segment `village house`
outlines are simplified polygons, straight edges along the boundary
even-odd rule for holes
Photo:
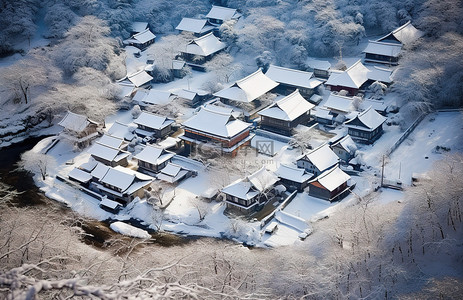
[[[309,195],[315,197],[326,200],[330,201],[330,202],[339,200],[346,196],[349,192],[351,187],[348,183],[350,176],[344,172],[337,166],[325,171],[317,177],[309,182]]]
[[[316,105],[320,104],[320,103],[323,99],[323,97],[322,96],[317,94],[313,94],[309,99],[309,103],[310,102]]]
[[[129,142],[132,141],[135,136],[136,136],[134,132],[136,128],[132,128],[128,125],[117,121],[112,124],[112,126],[108,129],[107,134],[113,137],[118,137],[116,138],[122,139]]]
[[[306,63],[310,71],[312,71],[315,77],[319,78],[326,79],[330,76],[330,72],[331,64],[327,61],[322,60],[308,59]]]
[[[308,185],[309,180],[313,177],[313,174],[307,172],[305,169],[294,166],[284,165],[286,164],[280,164],[280,166],[275,173],[279,178],[281,183],[290,191],[296,190],[302,192]]]
[[[148,22],[141,22],[137,21],[132,23],[131,28],[130,34],[131,36],[138,33],[145,31],[147,29],[149,29],[149,25]]]
[[[386,64],[391,65],[398,65],[399,56],[402,46],[401,44],[373,41],[369,41],[369,42],[363,53],[365,53],[365,62],[369,62]]]
[[[300,124],[303,124],[308,122],[310,118],[310,110],[315,106],[302,97],[297,89],[293,93],[275,102],[268,107],[258,112],[261,117],[261,122],[260,124],[261,128],[286,135],[291,135],[293,128]]]
[[[329,109],[326,109],[322,107],[317,107],[313,112],[313,116],[316,122],[322,125],[325,125],[330,126],[334,124],[334,117]]]
[[[172,65],[171,69],[172,71],[172,75],[176,78],[182,78],[188,74],[188,67],[185,61],[179,60],[172,60]]]
[[[328,144],[324,144],[301,156],[297,160],[297,168],[303,168],[316,176],[333,167],[339,165],[339,159],[337,155],[332,151]]]
[[[173,96],[171,92],[153,89],[145,90],[147,89],[138,89],[135,94],[132,100],[136,103],[143,107],[151,105],[163,105],[168,104],[171,100],[172,102]]]
[[[159,174],[157,174],[157,179],[173,184],[180,182],[180,181],[189,177],[196,173],[196,172],[185,168],[177,164],[171,163],[173,162],[168,162],[166,166],[165,167],[161,169]]]
[[[176,122],[168,118],[159,116],[149,112],[143,111],[139,116],[134,122],[137,126],[135,133],[143,137],[147,137],[162,138],[168,135],[172,130],[172,124]]]
[[[124,150],[126,150],[128,146],[128,143],[124,141],[124,139],[118,137],[112,136],[108,134],[104,134],[97,142],[100,144],[108,146],[114,148]]]
[[[377,100],[373,99],[363,99],[365,100],[361,101],[359,108],[360,111],[363,111],[371,107],[380,114],[384,116],[386,116],[388,108],[388,105],[385,104],[384,101]]]
[[[190,106],[195,107],[199,105],[201,103],[206,100],[210,97],[210,93],[206,91],[200,90],[191,90],[183,89],[178,92],[177,93],[177,97],[182,100],[187,102]]]
[[[348,120],[344,124],[348,129],[348,133],[355,141],[363,143],[370,144],[377,140],[381,136],[383,132],[383,124],[387,119],[370,107],[353,118]]]
[[[186,18],[182,18],[182,19],[178,25],[177,24],[176,30],[178,30],[181,32],[191,32],[195,34],[196,36],[200,36],[204,35],[213,31],[216,27],[208,22],[208,20],[204,19]]]
[[[360,60],[350,66],[346,71],[340,72],[332,72],[325,84],[328,90],[338,92],[342,90],[347,91],[349,95],[356,95],[361,89],[365,88],[365,84],[368,80],[369,69],[364,66]]]
[[[354,157],[357,150],[357,146],[349,134],[339,139],[333,141],[330,145],[330,147],[333,151],[343,162],[347,163]]]
[[[127,76],[126,79],[136,87],[149,87],[153,78],[152,76],[148,74],[145,70],[142,70]],[[125,80],[124,78],[124,80],[123,83]]]
[[[268,194],[278,180],[277,176],[263,167],[262,168],[243,179],[238,180],[220,190],[225,196],[225,201],[227,208],[246,214],[256,211],[258,205],[262,205],[268,201],[270,197]]]
[[[128,158],[130,155],[130,153],[126,151],[108,145],[102,144],[99,142],[95,142],[87,151],[95,160],[104,164],[112,167],[119,166],[128,166]]]
[[[144,198],[144,190],[153,182],[154,178],[150,176],[122,167],[117,167],[113,168],[109,167],[106,172],[98,182],[92,182],[90,186],[92,190],[98,191],[100,194],[105,195],[110,199],[125,205],[132,201],[135,197]]]
[[[193,40],[188,43],[184,51],[181,51],[182,57],[187,63],[191,67],[200,71],[204,71],[204,67],[201,65],[208,61],[216,54],[226,48],[226,44],[222,42],[215,36],[211,33],[210,33]]]
[[[323,106],[327,109],[331,111],[331,115],[335,117],[339,115],[347,116],[350,112],[354,110],[353,102],[353,98],[351,97],[344,96],[338,95],[331,93],[327,100]]]
[[[57,124],[64,128],[59,137],[70,141],[79,148],[83,148],[89,145],[92,139],[96,138],[98,135],[97,129],[99,124],[96,122],[89,119],[85,116],[73,113],[68,111],[62,120]]]
[[[384,67],[374,66],[368,66],[366,67],[370,70],[369,71],[367,75],[368,79],[367,84],[368,85],[376,81],[389,85],[393,82],[393,70]]]
[[[409,20],[408,22],[396,29],[391,32],[385,36],[376,41],[382,42],[395,43],[399,43],[406,46],[409,45],[424,35],[424,33],[413,26]]]
[[[274,89],[278,84],[278,83],[269,78],[263,73],[261,69],[258,69],[257,71],[249,75],[244,78],[237,81],[229,87],[223,89],[213,95],[220,98],[224,103],[234,102],[243,103],[249,103],[264,95]]]
[[[210,23],[215,25],[219,25],[223,24],[223,22],[231,20],[238,20],[241,16],[242,15],[236,11],[238,10],[235,9],[213,5],[211,9],[206,16],[206,17]]]
[[[123,44],[127,46],[133,46],[141,50],[142,50],[146,49],[149,45],[153,44],[155,41],[156,36],[148,29],[144,29],[146,30],[133,34],[130,38],[123,41]]]
[[[250,134],[250,128],[252,124],[246,123],[235,118],[232,111],[221,109],[218,107],[207,106],[200,109],[198,113],[189,119],[182,123],[184,130],[184,135],[180,137],[190,149],[190,151],[194,151],[198,146],[201,147],[206,144],[223,152],[232,156],[236,155],[239,148],[249,145],[250,141],[254,135]]]
[[[286,68],[270,65],[270,66],[265,74],[267,77],[280,84],[273,90],[276,92],[283,95],[287,95],[293,92],[298,89],[300,94],[308,100],[312,94],[313,95],[315,89],[324,83],[318,79],[313,78],[313,72],[306,72],[298,70]]]
[[[138,167],[140,171],[145,170],[149,172],[157,173],[167,165],[175,154],[175,153],[170,152],[160,148],[148,145],[142,149],[143,150],[133,157],[138,161]]]

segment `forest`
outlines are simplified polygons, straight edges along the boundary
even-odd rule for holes
[[[84,243],[89,234],[84,230],[87,220],[53,203],[25,207],[14,204],[23,194],[0,181],[0,298],[15,299],[103,299],[146,298],[171,299],[187,298],[204,299],[297,299],[459,299],[463,293],[463,242],[462,237],[463,155],[453,153],[437,163],[425,178],[405,190],[403,200],[377,206],[371,197],[359,197],[357,205],[345,208],[345,212],[314,223],[314,234],[302,246],[271,249],[250,248],[228,241],[204,238],[169,247],[158,245],[155,241],[134,239],[121,236],[106,239],[99,247]],[[0,5],[0,58],[19,57],[0,67],[0,138],[6,140],[45,128],[56,121],[55,117],[69,110],[84,114],[99,122],[122,107],[116,81],[126,75],[125,58],[122,41],[130,35],[128,29],[133,21],[146,20],[155,33],[173,45],[180,39],[172,36],[181,18],[204,16],[212,4],[238,8],[246,20],[240,27],[233,27],[225,23],[220,30],[222,39],[228,43],[226,54],[208,66],[212,70],[220,69],[224,64],[232,70],[250,69],[248,62],[272,63],[304,70],[307,57],[336,57],[340,62],[361,39],[386,33],[410,20],[426,34],[402,58],[391,89],[400,96],[400,115],[406,120],[421,112],[442,108],[461,108],[463,104],[463,61],[461,57],[463,46],[463,2],[454,0],[404,0],[400,1],[360,0],[180,0],[176,1],[162,0],[4,0]],[[47,45],[34,48],[28,47],[38,32],[45,32]],[[217,73],[221,83],[229,81],[230,73]]]

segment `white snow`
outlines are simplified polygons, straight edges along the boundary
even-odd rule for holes
[[[264,116],[287,121],[292,121],[304,114],[307,114],[315,105],[312,104],[304,99],[300,94],[298,90],[294,91],[294,92],[280,100],[279,100],[268,107],[258,112],[258,114]]]
[[[147,239],[151,238],[151,235],[146,231],[128,224],[124,223],[125,222],[116,221],[110,225],[110,228],[116,232],[120,233],[121,234],[129,236],[143,239]]]

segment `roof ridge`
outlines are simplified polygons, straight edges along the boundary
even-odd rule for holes
[[[295,69],[279,66],[278,66],[271,64],[269,68],[269,70],[271,66],[272,68],[272,66],[276,68],[283,69],[296,72],[303,73],[307,73],[309,74],[314,72],[305,71],[296,69]]]
[[[259,69],[254,72],[250,74],[243,78],[236,81],[235,84],[238,84],[244,82],[248,80],[254,76],[260,73],[262,73],[262,75],[266,75],[262,72],[262,69],[261,68],[257,68]]]
[[[398,32],[410,24],[411,24],[411,21],[410,20],[406,22],[406,23],[392,31],[391,33],[393,34]]]

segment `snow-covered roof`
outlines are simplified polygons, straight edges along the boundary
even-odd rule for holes
[[[89,120],[86,116],[78,114],[73,113],[69,111],[68,111],[65,116],[58,124],[68,130],[70,130],[79,133],[83,131],[87,128],[88,125],[93,124],[97,124],[96,122]]]
[[[327,170],[318,176],[318,177],[311,181],[311,183],[313,182],[317,182],[319,183],[331,192],[349,180],[351,177],[340,169],[338,166],[337,166]]]
[[[408,22],[393,31],[385,36],[377,40],[379,41],[388,40],[386,41],[392,40],[396,40],[401,43],[405,45],[409,44],[413,42],[419,38],[424,35],[424,33],[413,26],[409,20]]]
[[[110,167],[98,162],[95,168],[92,170],[91,175],[99,180],[104,177],[105,173],[106,174]]]
[[[308,72],[292,69],[271,65],[265,74],[265,75],[271,79],[281,84],[292,85],[290,86],[301,87],[311,89],[313,89],[322,84],[323,82],[317,79],[313,78],[313,72]]]
[[[135,88],[133,84],[129,82],[126,83],[122,82],[118,82],[118,85],[120,89],[120,91],[119,95],[122,97],[129,97],[132,93],[134,89]]]
[[[82,183],[86,183],[90,181],[92,178],[91,174],[90,173],[77,168],[75,168],[69,172],[68,177],[72,179],[76,180]]]
[[[331,93],[326,102],[323,106],[328,109],[346,113],[350,112],[354,108],[352,106],[353,98],[344,96],[336,95]]]
[[[394,57],[398,57],[402,47],[402,45],[394,43],[381,42],[375,41],[369,41],[368,45],[367,46],[363,52],[368,53],[386,56]]]
[[[235,101],[248,103],[252,101],[270,91],[278,85],[278,83],[269,78],[263,73],[261,69],[258,69],[257,71],[240,80],[236,81],[233,85],[218,92],[214,94],[214,96]]]
[[[207,15],[206,14],[206,18],[215,19],[225,21],[233,19],[238,19],[242,15],[238,13],[236,9],[229,8],[220,6],[217,6],[213,5],[211,9]]]
[[[310,161],[318,170],[322,171],[335,165],[339,163],[339,158],[331,149],[328,144],[324,144],[306,154],[302,155],[299,159],[304,159]]]
[[[185,66],[186,62],[181,60],[172,60],[172,69],[175,70],[180,70]]]
[[[323,97],[322,96],[317,94],[313,94],[310,98],[310,101],[318,104],[319,103],[323,100]]]
[[[253,186],[255,188],[259,191],[262,192],[270,188],[271,187],[279,180],[277,176],[273,173],[268,170],[264,167],[262,167],[262,168],[248,176],[246,177]]]
[[[185,31],[192,32],[198,34],[204,33],[209,31],[216,27],[210,25],[208,21],[205,19],[186,18],[182,18],[181,22],[177,25],[176,29],[181,31]]]
[[[109,208],[111,209],[115,209],[119,206],[121,206],[121,204],[115,201],[113,201],[109,199],[106,197],[105,196],[99,204],[100,206],[104,206]]]
[[[317,107],[316,110],[313,111],[312,114],[313,115],[317,118],[331,120],[333,119],[333,115],[330,114],[330,110],[322,108],[323,107]]]
[[[385,83],[392,83],[393,81],[392,76],[393,72],[394,71],[389,69],[376,66],[369,66],[368,69],[369,69],[369,73],[367,75],[369,80],[377,81]]]
[[[163,117],[144,111],[139,115],[139,117],[133,121],[135,124],[140,125],[158,130],[160,130],[173,123],[174,121],[165,117]]]
[[[357,146],[353,140],[350,135],[347,135],[345,136],[336,142],[331,145],[331,148],[338,146],[342,147],[345,150],[351,153],[355,152],[357,150]]]
[[[124,140],[120,138],[113,136],[109,136],[111,135],[104,134],[98,141],[98,143],[115,148],[120,148],[124,142]]]
[[[130,127],[126,124],[121,123],[117,121],[109,128],[107,133],[112,136],[130,141],[136,136],[131,132],[130,131]]]
[[[174,183],[181,179],[188,174],[189,170],[186,169],[179,165],[175,164],[169,162],[161,171],[160,174],[157,175],[158,179],[172,183]]]
[[[138,90],[135,95],[134,94],[133,100],[141,104],[157,104],[161,105],[169,103],[171,99],[172,93],[165,91],[153,89],[148,90],[142,89]]]
[[[296,119],[300,116],[310,111],[315,105],[307,101],[300,95],[299,90],[295,90],[294,92],[280,100],[272,104],[268,107],[258,112],[258,114],[264,116],[276,119],[288,121],[292,121]]]
[[[154,165],[159,165],[168,160],[172,158],[175,154],[175,153],[170,152],[163,149],[148,145],[142,150],[142,151],[135,156],[133,157],[136,159],[147,162]]]
[[[127,76],[127,79],[137,87],[139,87],[149,82],[153,79],[153,77],[143,70],[140,71],[135,73]]]
[[[121,171],[113,168],[109,168],[105,175],[100,179],[101,182],[115,187],[121,190],[122,192],[128,189],[135,179],[135,176]]]
[[[386,120],[386,118],[380,114],[370,107],[359,114],[355,117],[349,120],[344,123],[347,127],[354,128],[362,129],[363,130],[367,129],[368,131],[372,131],[382,125]]]
[[[371,99],[365,99],[361,102],[360,106],[360,110],[365,110],[369,108],[370,107],[377,111],[382,111],[382,112],[386,111],[388,106],[382,101]]]
[[[87,152],[93,156],[95,157],[104,159],[104,160],[112,162],[113,161],[119,161],[129,156],[130,154],[128,152],[102,144],[98,142],[96,142],[89,148]]]
[[[159,147],[166,149],[177,146],[181,139],[172,137],[170,137],[170,136],[165,139],[155,144]]]
[[[194,130],[203,132],[211,134],[217,136],[222,137],[229,138],[233,137],[242,132],[252,125],[244,122],[233,117],[232,113],[228,112],[224,113],[209,109],[208,107],[203,107],[198,113],[189,119],[182,123],[183,126]]]
[[[251,199],[255,197],[260,193],[258,192],[252,188],[252,184],[248,181],[239,180],[238,182],[235,182],[225,187],[221,190],[224,193],[229,195],[234,196],[240,199]]]
[[[309,173],[304,169],[291,166],[283,164],[282,163],[275,173],[279,178],[281,178],[295,182],[302,183],[309,180],[309,179],[314,175]]]
[[[369,69],[362,64],[360,60],[355,63],[345,71],[341,73],[332,73],[325,84],[333,86],[339,86],[358,89],[368,80]]]
[[[155,39],[156,36],[148,29],[145,30],[134,35],[131,38],[142,44],[143,44],[154,39]]]
[[[308,59],[307,62],[308,67],[312,68],[313,69],[317,69],[325,71],[328,71],[331,67],[331,63],[328,63],[330,62],[324,60]]]
[[[201,56],[208,56],[218,52],[225,48],[226,44],[222,42],[214,35],[211,33],[207,34],[191,41],[186,45],[186,50],[183,52],[186,53]]]
[[[148,23],[146,22],[133,22],[131,27],[132,31],[133,32],[138,33],[143,31],[147,29],[148,27]]]
[[[196,92],[188,90],[183,89],[178,92],[177,91],[177,96],[181,98],[183,98],[189,100],[193,100],[197,94]]]

